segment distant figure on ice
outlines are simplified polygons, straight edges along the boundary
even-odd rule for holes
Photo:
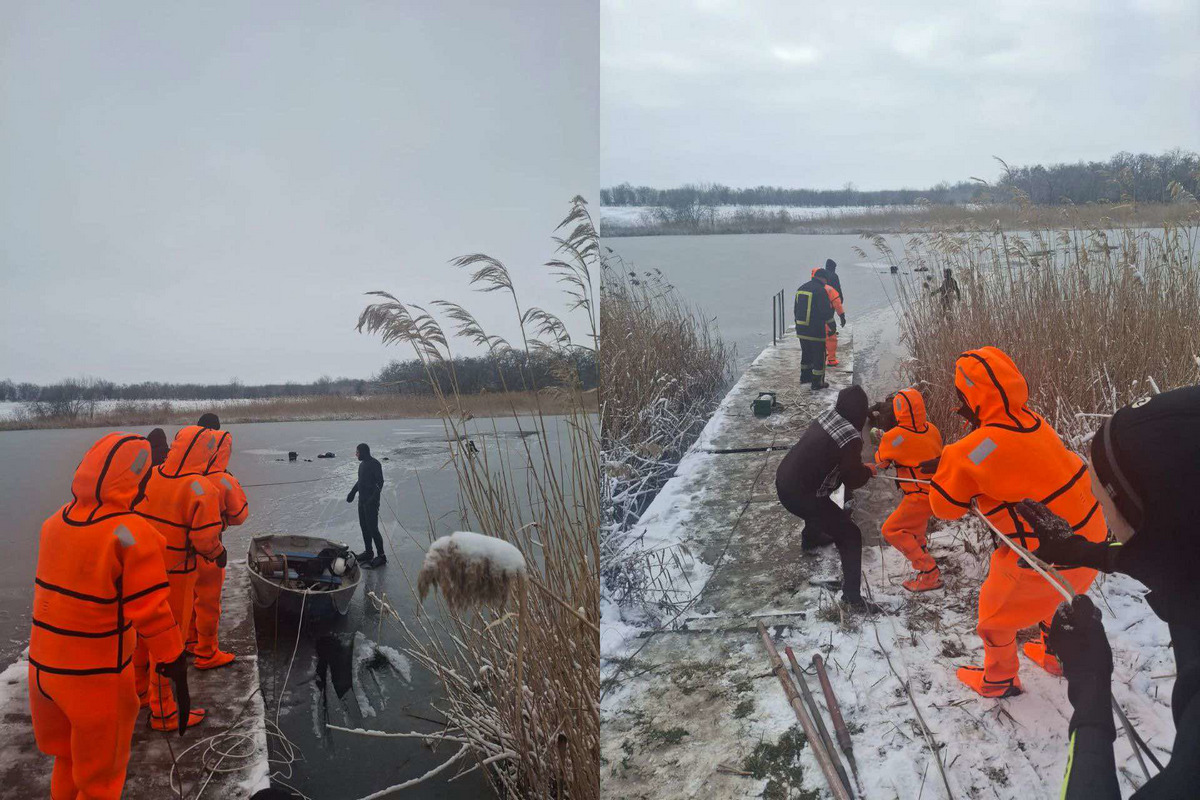
[[[1001,532],[1030,549],[1037,546],[1037,535],[1016,515],[1017,504],[1028,497],[1041,498],[1089,541],[1103,541],[1107,534],[1104,518],[1087,482],[1085,461],[1067,449],[1047,421],[1028,407],[1029,390],[1024,378],[1011,359],[1000,349],[990,346],[962,353],[954,364],[954,385],[962,405],[957,413],[974,429],[959,441],[945,446],[932,481],[930,501],[933,514],[944,519],[958,519],[970,513],[973,502]],[[1024,644],[1024,654],[1052,675],[1062,675],[1061,667],[1045,637],[1061,596],[1038,573],[1022,566],[1015,551],[1000,543],[991,556],[988,574],[980,590],[977,631],[984,643],[984,665],[958,668],[958,680],[985,697],[1004,697],[1020,694],[1017,631],[1035,624],[1041,626],[1042,639]],[[1075,568],[1062,573],[1079,594],[1087,591],[1095,577],[1095,569]]]
[[[359,461],[358,480],[347,496],[347,503],[353,502],[357,493],[358,499],[358,515],[365,548],[357,557],[360,564],[367,567],[378,567],[387,563],[378,522],[381,494],[384,483],[381,463],[371,456],[369,445],[361,442],[356,449],[356,455]]]
[[[890,408],[884,410],[882,425],[885,431],[875,455],[877,469],[894,466],[899,477],[926,481],[929,476],[920,471],[920,465],[941,455],[943,443],[939,429],[927,420],[923,397],[915,388],[908,388],[893,396]],[[938,566],[928,551],[926,533],[931,512],[928,486],[923,483],[898,483],[903,499],[882,526],[882,537],[907,558],[917,574],[902,584],[908,591],[921,592],[941,588],[942,583]]]
[[[951,269],[944,269],[944,281],[940,287],[930,292],[930,296],[940,296],[944,311],[949,312],[955,303],[961,300],[961,294],[958,283],[953,277]]]
[[[1040,544],[1036,556],[1053,563],[1128,574],[1151,589],[1145,599],[1156,614],[1168,624],[1177,667],[1171,702],[1176,734],[1169,764],[1132,795],[1135,799],[1195,797],[1200,778],[1200,491],[1200,385],[1163,393],[1120,410],[1103,424],[1091,442],[1090,482],[1117,543],[1096,542],[1074,534],[1071,524],[1037,502],[1020,503],[1018,510],[1032,526]],[[1088,597],[1080,596],[1070,606],[1062,603],[1052,622],[1049,640],[1061,660],[1074,713],[1069,722],[1071,749],[1062,797],[1068,800],[1116,800],[1120,795],[1113,752],[1115,730],[1111,701],[1112,656],[1097,609]]]
[[[818,269],[810,280],[799,287],[794,299],[794,314],[796,334],[801,343],[802,352],[801,357],[802,365],[801,382],[810,382],[813,391],[828,387],[824,379],[825,373],[827,325],[833,319],[834,309],[826,288],[828,277],[824,270]]]
[[[862,462],[863,442],[861,432],[867,418],[869,401],[863,389],[857,385],[841,390],[834,408],[824,412],[811,422],[797,444],[790,449],[777,469],[776,488],[780,502],[788,511],[804,520],[801,541],[802,549],[808,551],[831,543],[835,545],[841,558],[843,577],[843,602],[860,609],[868,607],[860,594],[862,534],[847,511],[837,505],[830,497],[840,484],[850,490],[860,487],[874,474],[874,467]]]

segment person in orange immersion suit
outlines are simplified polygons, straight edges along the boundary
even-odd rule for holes
[[[961,353],[955,363],[955,387],[962,405],[958,412],[974,429],[961,440],[945,446],[932,481],[930,502],[933,513],[942,519],[957,519],[969,513],[973,502],[997,528],[1029,550],[1037,549],[1038,541],[1031,527],[1016,511],[1017,504],[1027,498],[1036,498],[1069,523],[1074,531],[1093,543],[1107,539],[1105,520],[1087,478],[1087,464],[1064,446],[1056,433],[1042,417],[1028,408],[1027,382],[1007,354],[993,346]],[[1020,694],[1016,632],[1038,622],[1041,639],[1024,644],[1025,655],[1052,674],[1062,675],[1061,666],[1045,639],[1061,596],[1039,575],[1023,563],[1011,548],[1000,544],[991,556],[989,573],[980,590],[977,632],[984,641],[984,666],[961,667],[956,674],[962,682],[985,697],[1002,697]],[[1079,594],[1087,591],[1097,572],[1091,568],[1059,566],[1058,570]]]
[[[29,693],[33,729],[39,750],[55,757],[51,781],[51,798],[117,800],[123,791],[133,729],[139,708],[131,663],[137,638],[176,683],[182,700],[187,694],[187,665],[181,637],[169,604],[169,585],[163,562],[159,533],[131,509],[141,498],[151,471],[151,445],[144,436],[111,432],[90,448],[76,470],[72,484],[73,500],[45,521],[40,534],[29,649]]]
[[[838,339],[836,324],[831,319],[826,326],[826,365],[831,366],[836,366],[840,363],[837,357]],[[838,315],[839,321],[843,327],[847,324],[843,305],[843,301],[840,289],[829,282],[825,282],[825,289],[834,311]],[[811,277],[816,278],[819,268],[813,268]],[[829,276],[828,269],[824,273]]]
[[[885,423],[887,427],[874,456],[878,467],[894,466],[898,477],[928,481],[928,476],[920,472],[919,465],[941,456],[943,443],[939,429],[927,420],[923,397],[917,389],[907,388],[894,395]],[[897,484],[904,497],[882,526],[882,534],[885,540],[908,559],[917,575],[901,584],[910,591],[921,592],[940,588],[942,583],[938,566],[928,551],[926,533],[931,512],[928,485],[904,482]]]
[[[235,654],[219,650],[218,634],[221,606],[221,593],[225,575],[225,568],[203,558],[197,562],[197,574],[194,603],[194,611],[185,647],[195,658],[193,665],[196,669],[204,670],[222,667],[235,660]],[[228,431],[221,431],[217,437],[216,449],[205,471],[205,476],[217,491],[220,502],[221,516],[225,527],[242,524],[248,516],[248,500],[238,479],[227,470],[232,450],[232,437]]]
[[[152,524],[162,538],[163,556],[170,585],[170,605],[181,631],[188,630],[192,619],[198,563],[203,558],[223,568],[228,557],[219,537],[224,527],[221,513],[220,494],[204,474],[217,449],[217,433],[201,426],[187,426],[177,433],[164,463],[152,471],[144,497],[135,510]],[[188,719],[177,722],[178,707],[170,688],[158,673],[155,657],[140,646],[135,661],[136,688],[141,702],[151,707],[150,726],[156,730],[168,730],[179,724],[189,727],[204,721],[204,709],[191,709]]]

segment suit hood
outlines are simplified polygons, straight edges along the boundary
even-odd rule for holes
[[[205,474],[223,472],[227,470],[232,455],[232,438],[229,431],[218,431],[217,436],[215,450],[205,470]]]
[[[91,522],[101,515],[128,512],[141,497],[146,480],[151,473],[151,448],[148,440],[140,435],[117,432],[104,436],[89,449],[76,469],[72,482],[73,501],[64,509],[64,518],[72,522]]]
[[[892,400],[892,407],[898,426],[917,432],[921,432],[927,428],[927,421],[926,410],[922,395],[916,389],[908,388],[897,393]]]
[[[963,402],[971,409],[982,425],[993,425],[1021,431],[1030,431],[1039,426],[1042,418],[1027,408],[1029,393],[1026,381],[1010,357],[999,348],[988,346],[960,354],[955,365],[955,387]]]
[[[219,434],[215,431],[196,425],[192,425],[181,429],[176,435],[166,459],[160,468],[161,474],[167,477],[176,477],[189,474],[204,474],[216,452],[217,438]]]

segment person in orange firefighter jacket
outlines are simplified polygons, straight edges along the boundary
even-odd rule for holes
[[[170,587],[170,606],[181,631],[187,631],[191,623],[198,565],[202,558],[224,568],[227,557],[220,536],[224,526],[221,513],[220,493],[203,474],[217,450],[217,433],[201,426],[187,426],[177,433],[164,463],[152,472],[143,498],[135,510],[156,529],[162,537],[163,555]],[[157,659],[140,646],[135,662],[138,695],[151,709],[150,725],[157,730],[167,730],[175,726],[179,710],[170,687],[163,682],[155,667]],[[191,726],[204,721],[203,709],[193,709],[184,724]]]
[[[32,726],[39,750],[55,757],[51,781],[51,798],[115,800],[122,795],[134,726],[139,708],[131,662],[138,637],[158,663],[166,665],[179,684],[180,699],[186,696],[186,665],[180,633],[168,602],[169,586],[162,558],[159,534],[130,508],[140,500],[152,468],[150,443],[143,436],[111,432],[90,448],[77,468],[72,483],[73,500],[49,517],[41,528],[34,593],[29,654],[29,691]]]
[[[814,390],[826,388],[825,375],[826,342],[827,324],[833,319],[834,310],[827,291],[827,274],[821,269],[814,271],[812,278],[797,289],[794,302],[794,314],[796,334],[801,343],[802,382],[810,382]]]
[[[898,477],[927,481],[929,476],[920,471],[919,465],[941,456],[943,443],[940,431],[927,418],[922,395],[915,388],[907,388],[892,397],[889,421],[890,425],[880,441],[875,457],[878,467],[894,466]],[[921,592],[940,588],[942,584],[938,567],[927,548],[926,532],[931,511],[928,485],[902,482],[898,486],[903,496],[898,506],[882,525],[882,536],[909,560],[917,575],[901,584],[910,591]]]
[[[225,567],[201,558],[198,562],[193,615],[185,647],[196,658],[192,666],[201,670],[214,669],[228,664],[235,660],[235,654],[219,650],[218,635],[221,605],[221,593],[225,575]],[[216,449],[205,471],[205,477],[212,483],[218,494],[224,527],[242,524],[248,516],[248,500],[237,478],[227,470],[232,450],[232,437],[228,431],[221,431],[217,438]]]
[[[831,305],[843,327],[847,324],[843,304],[843,300],[840,290],[832,282],[832,276],[825,270],[826,282],[825,288]],[[836,366],[840,363],[837,357],[837,348],[838,344],[837,325],[832,318],[826,323],[826,335],[825,339],[826,351],[826,364],[830,366]],[[815,268],[812,273],[814,279],[819,270]]]
[[[955,364],[955,387],[962,405],[958,412],[975,428],[965,438],[945,446],[932,481],[930,502],[933,513],[942,519],[957,519],[971,512],[972,503],[1000,530],[1031,551],[1039,546],[1035,532],[1017,512],[1017,503],[1032,497],[1069,522],[1073,530],[1089,541],[1102,541],[1108,536],[1104,517],[1091,489],[1084,460],[1067,449],[1047,421],[1027,407],[1028,388],[1024,378],[1008,355],[994,346],[961,353]],[[984,667],[960,667],[958,679],[987,698],[1008,696],[1020,693],[1016,631],[1038,622],[1042,632],[1041,640],[1024,644],[1024,653],[1051,674],[1062,675],[1061,666],[1045,639],[1060,598],[1055,589],[1021,561],[1013,549],[1000,544],[991,556],[989,573],[980,590],[977,631],[985,643]],[[1097,573],[1094,569],[1062,566],[1058,569],[1079,594],[1087,591]]]

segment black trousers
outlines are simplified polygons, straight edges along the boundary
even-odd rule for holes
[[[801,381],[805,382],[820,383],[824,380],[826,359],[826,345],[824,340],[816,341],[811,341],[807,339],[801,339],[802,356],[801,360],[802,366]]]
[[[383,542],[378,523],[380,503],[379,499],[365,501],[360,498],[358,505],[358,513],[361,530],[366,551],[382,555],[384,554]]]
[[[833,541],[841,560],[843,575],[843,600],[854,601],[861,597],[862,533],[848,513],[827,497],[796,497],[786,493],[780,493],[779,498],[783,506],[791,513],[803,519],[805,523],[802,537],[819,532],[827,534]]]

